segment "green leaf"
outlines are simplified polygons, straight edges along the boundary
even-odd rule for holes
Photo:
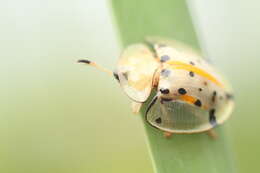
[[[160,173],[230,173],[234,172],[234,168],[231,155],[230,154],[230,146],[223,127],[216,128],[219,138],[216,140],[211,139],[205,134],[179,135],[175,135],[170,139],[164,138],[162,132],[150,126],[144,119],[144,110],[148,106],[144,104],[142,112],[142,119],[146,130],[148,147],[151,154],[155,172]],[[196,48],[199,48],[198,42],[186,2],[182,0],[112,0],[112,6],[121,40],[124,47],[130,44],[143,41],[146,36],[161,36],[166,38],[179,40]]]

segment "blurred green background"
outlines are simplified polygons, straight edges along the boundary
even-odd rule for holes
[[[130,101],[122,91],[116,81],[103,74],[85,66],[76,64],[77,59],[87,57],[113,70],[120,52],[120,45],[109,2],[104,0],[94,1],[79,0],[71,1],[10,0],[0,2],[1,61],[0,66],[1,81],[0,120],[0,172],[16,173],[45,172],[51,173],[116,172],[152,172],[150,160],[144,138],[142,123],[138,117],[131,114]],[[259,1],[223,0],[215,1],[198,0],[194,1],[189,0],[189,5],[196,29],[205,52],[209,55],[212,60],[227,76],[233,84],[236,94],[236,109],[231,119],[227,123],[234,154],[239,172],[257,172],[260,150],[259,125],[258,106],[260,106],[260,73],[258,69],[260,65],[260,33],[260,22]]]

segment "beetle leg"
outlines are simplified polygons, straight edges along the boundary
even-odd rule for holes
[[[78,63],[83,63],[91,66],[96,68],[97,69],[106,73],[112,76],[113,76],[113,72],[112,71],[105,68],[99,65],[94,62],[88,60],[80,59],[82,60],[78,60]]]
[[[133,101],[131,105],[132,109],[132,111],[134,114],[138,114],[141,108],[142,104],[142,103],[135,102]]]
[[[161,70],[157,69],[154,74],[152,83],[152,87],[155,88],[158,86],[160,77],[160,71]]]
[[[173,133],[169,132],[165,132],[167,131],[163,132],[165,138],[170,138],[171,137]]]
[[[218,137],[218,135],[215,130],[211,129],[206,132],[209,137],[213,139],[217,139]]]

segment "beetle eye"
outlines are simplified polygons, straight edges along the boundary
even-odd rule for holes
[[[160,91],[162,94],[169,94],[170,90],[169,92],[169,89],[167,89],[161,88]]]
[[[117,73],[115,72],[113,72],[113,75],[116,80],[119,81],[119,77]]]

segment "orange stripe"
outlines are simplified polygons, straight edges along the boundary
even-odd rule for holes
[[[182,100],[189,103],[194,104],[196,100],[194,97],[187,95],[181,95],[180,98]]]
[[[180,98],[180,100],[187,102],[191,104],[194,104],[195,103],[197,99],[191,96],[187,95],[181,95]],[[208,107],[207,106],[203,104],[202,107],[203,109],[207,109]]]
[[[172,68],[177,69],[181,69],[194,72],[195,73],[203,77],[204,77],[217,85],[223,88],[224,87],[222,83],[219,82],[216,78],[205,71],[192,65],[191,65],[177,61],[170,61],[166,62],[167,64],[175,66]]]

